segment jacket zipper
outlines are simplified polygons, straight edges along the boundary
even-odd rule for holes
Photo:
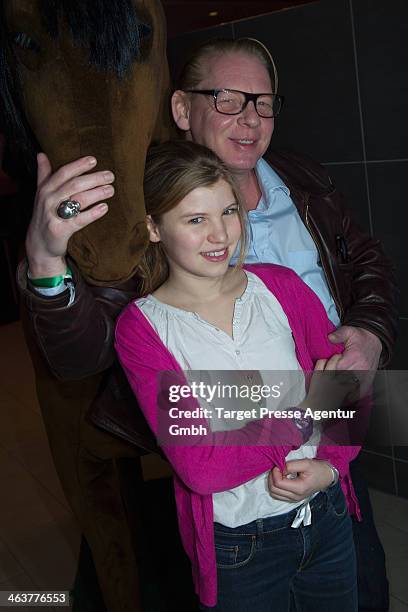
[[[306,200],[306,206],[304,220],[306,226],[315,244],[320,260],[323,269],[325,273],[327,283],[341,321],[343,318],[344,312],[342,307],[336,296],[330,276],[325,266],[324,262],[318,241],[310,224],[309,219],[308,213],[309,209],[309,204]]]

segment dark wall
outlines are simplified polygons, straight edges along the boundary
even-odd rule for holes
[[[286,105],[276,124],[273,142],[275,147],[293,148],[308,154],[327,166],[334,180],[346,196],[359,223],[381,240],[395,265],[401,291],[400,324],[399,336],[391,368],[408,370],[408,271],[407,240],[408,210],[404,176],[408,168],[408,3],[404,0],[322,0],[315,3],[179,37],[170,42],[169,57],[173,73],[177,72],[190,48],[207,39],[219,36],[249,36],[258,38],[269,48],[277,63],[280,81],[279,91],[286,96]],[[376,447],[367,445],[362,458],[370,485],[408,497],[408,449],[394,446],[390,438],[388,446]]]

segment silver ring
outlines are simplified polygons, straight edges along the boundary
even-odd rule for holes
[[[66,220],[79,215],[81,207],[79,202],[75,200],[68,199],[61,202],[58,206],[56,210],[57,215],[62,219]]]

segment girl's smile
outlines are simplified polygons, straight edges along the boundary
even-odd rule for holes
[[[215,262],[224,261],[228,256],[228,249],[227,248],[218,251],[214,251],[206,253],[202,253],[202,255],[206,260]]]

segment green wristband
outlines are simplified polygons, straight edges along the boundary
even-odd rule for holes
[[[39,278],[33,279],[28,276],[32,285],[38,287],[49,288],[53,288],[58,286],[62,284],[66,278],[72,278],[72,272],[68,265],[65,275],[61,275],[52,277]]]

